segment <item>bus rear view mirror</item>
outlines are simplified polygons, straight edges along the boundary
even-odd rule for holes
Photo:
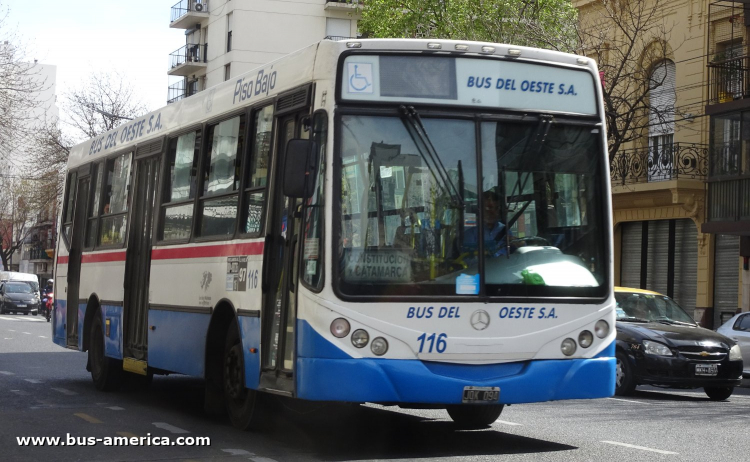
[[[306,199],[312,195],[314,186],[314,174],[317,161],[317,150],[316,143],[311,140],[298,139],[294,139],[289,141],[287,145],[283,181],[283,192],[286,196]]]

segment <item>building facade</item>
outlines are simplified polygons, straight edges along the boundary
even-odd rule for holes
[[[174,102],[189,96],[288,54],[326,37],[353,37],[357,36],[358,0],[306,0],[299,2],[272,0],[181,0],[172,7],[169,27],[185,30],[186,42],[184,46],[170,54],[168,74],[175,78],[168,90],[168,103]]]
[[[621,52],[611,49],[628,42],[620,28],[611,26],[614,16],[622,14],[654,25],[633,42],[635,69],[627,78],[641,79],[630,83],[649,87],[645,94],[625,93],[634,99],[643,96],[643,106],[634,105],[638,113],[630,130],[635,134],[614,152],[610,152],[615,248],[615,282],[620,285],[655,290],[673,297],[705,327],[716,328],[742,307],[741,263],[737,236],[713,232],[705,227],[710,220],[711,148],[711,119],[706,108],[709,73],[705,58],[709,54],[710,6],[706,0],[694,0],[602,2],[595,0],[574,1],[582,27],[600,27],[603,32],[597,57],[602,68],[616,69]],[[616,84],[604,78],[603,86]]]

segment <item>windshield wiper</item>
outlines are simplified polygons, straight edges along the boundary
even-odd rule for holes
[[[641,322],[646,323],[651,322],[647,319],[631,316],[628,316],[624,317],[620,317],[616,318],[616,321],[635,322]]]
[[[457,208],[463,209],[464,205],[460,192],[453,183],[450,178],[450,174],[442,162],[438,153],[431,141],[416,109],[412,106],[407,107],[402,104],[399,108],[401,115],[401,119],[421,156],[437,181],[442,182],[442,187],[450,196],[452,205]],[[424,151],[420,146],[424,146]]]

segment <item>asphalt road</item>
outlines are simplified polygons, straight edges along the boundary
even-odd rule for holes
[[[710,402],[701,390],[680,391],[645,388],[632,397],[509,406],[490,429],[470,431],[457,431],[444,411],[403,410],[370,405],[358,406],[334,405],[301,407],[291,402],[277,403],[277,412],[262,433],[240,432],[231,427],[225,417],[206,416],[202,409],[202,381],[182,376],[157,376],[148,390],[132,383],[117,393],[97,393],[85,368],[87,355],[58,347],[51,342],[50,324],[40,317],[3,314],[0,318],[0,461],[224,460],[251,460],[256,462],[401,460],[456,461],[620,461],[684,460],[707,461],[746,460],[750,458],[750,389],[741,388],[726,402]],[[116,437],[177,442],[178,437],[210,437],[210,446],[105,446],[105,439]],[[77,442],[100,438],[96,445],[22,446],[17,438],[26,436],[72,438]]]

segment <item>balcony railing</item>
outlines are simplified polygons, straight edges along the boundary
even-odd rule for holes
[[[189,13],[195,12],[196,13],[208,13],[208,0],[182,0],[171,7],[171,15],[170,22],[173,23]]]
[[[610,164],[612,185],[625,184],[643,183],[676,179],[705,179],[708,173],[708,146],[698,144],[674,143],[663,146],[638,149],[622,150],[615,155]]]
[[[186,97],[185,79],[183,79],[173,84],[168,87],[168,96],[167,105],[178,101]]]
[[[173,71],[178,67],[184,64],[194,64],[202,66],[207,62],[206,58],[207,52],[207,44],[199,45],[201,44],[188,44],[175,51],[170,54],[170,65],[169,70]]]
[[[708,183],[708,208],[709,221],[750,221],[750,177],[745,178],[738,178],[727,180],[713,180]]]
[[[737,100],[750,98],[750,56],[738,56],[727,58],[719,54],[712,61],[708,63],[709,75],[709,99],[708,104],[719,104]]]
[[[50,260],[50,258],[47,253],[45,249],[38,248],[36,249],[31,249],[29,253],[29,260]]]

